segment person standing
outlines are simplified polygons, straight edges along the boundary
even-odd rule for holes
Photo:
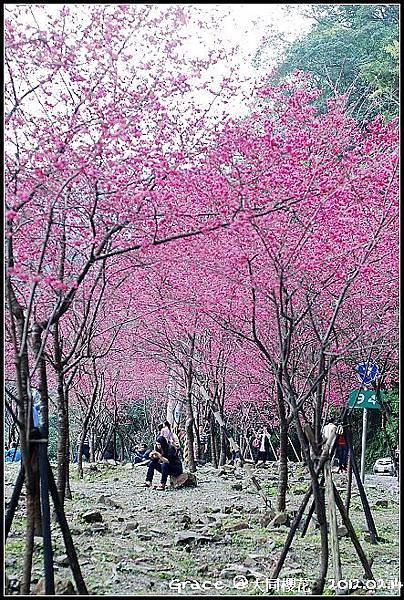
[[[265,464],[268,459],[269,455],[270,448],[269,439],[269,432],[265,426],[260,437],[260,444],[257,456],[255,463],[256,465],[261,464]]]
[[[345,435],[342,430],[342,433],[337,434],[336,443],[336,457],[338,460],[338,473],[343,472],[341,471],[347,472],[348,452],[349,450]]]

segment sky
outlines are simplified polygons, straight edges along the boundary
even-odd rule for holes
[[[190,25],[191,41],[186,43],[187,47],[186,52],[195,57],[200,57],[213,45],[223,46],[227,48],[238,47],[235,59],[238,64],[237,71],[237,78],[242,90],[245,78],[258,79],[268,74],[276,60],[276,48],[273,43],[267,45],[264,55],[265,60],[260,63],[253,63],[254,57],[261,45],[264,37],[280,35],[287,41],[291,41],[310,29],[311,22],[308,18],[296,14],[296,10],[289,12],[284,4],[271,4],[267,3],[255,4],[200,4],[196,3],[187,6],[196,7],[199,14],[195,17],[196,21]],[[209,17],[216,17],[217,27],[200,30],[197,24],[197,19],[205,16],[209,22]],[[248,108],[236,98],[228,107],[230,111],[234,116],[242,114]],[[53,3],[44,5],[43,16],[49,13],[56,15],[65,4]],[[227,72],[222,71],[218,64],[215,74],[218,80],[228,76]],[[70,6],[71,8],[86,11],[89,4],[76,3]],[[41,24],[41,6],[36,5],[34,12],[38,23]],[[161,5],[163,9],[171,4],[165,3]],[[292,7],[306,6],[296,4]],[[208,95],[205,102],[210,102]],[[246,90],[249,84],[245,83]],[[199,36],[203,37],[198,41]]]
[[[230,45],[240,45],[240,53],[247,70],[252,70],[252,59],[260,46],[264,36],[268,36],[271,32],[280,34],[286,41],[291,41],[310,29],[312,21],[306,17],[296,14],[296,11],[292,14],[285,9],[285,5],[261,3],[262,4],[195,4],[195,6],[204,6],[204,12],[220,16],[220,33],[223,40],[228,40]],[[274,58],[275,54],[265,56],[270,60]],[[301,5],[293,5],[297,8]]]

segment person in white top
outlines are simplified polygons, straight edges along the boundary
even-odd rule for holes
[[[330,419],[324,427],[323,426],[322,433],[323,441],[326,441],[330,436],[333,431],[337,429],[336,425],[335,425]]]
[[[255,463],[256,465],[265,464],[268,459],[270,446],[269,441],[269,433],[266,427],[262,431],[260,438],[260,444],[257,457]]]

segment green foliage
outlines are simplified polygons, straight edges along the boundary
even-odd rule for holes
[[[343,5],[311,5],[307,13],[314,21],[311,31],[288,46],[278,66],[278,80],[297,70],[308,72],[312,75],[314,84],[322,90],[318,103],[319,110],[324,110],[328,99],[337,95],[348,94],[348,106],[353,116],[360,121],[368,120],[381,113],[387,121],[398,114],[399,96],[398,31],[399,9],[398,5]]]
[[[381,425],[382,420],[381,411],[369,411],[369,413],[377,413],[379,422],[377,427],[369,427],[365,458],[365,463],[366,469],[371,468],[374,463],[377,459],[390,455],[389,447],[394,451],[397,446],[399,429],[399,395],[398,390],[391,390],[386,395],[383,401],[383,409],[385,413],[385,425],[384,432]]]
[[[270,483],[268,482],[264,482],[262,485],[263,490],[267,496],[276,496],[277,492],[277,488]]]

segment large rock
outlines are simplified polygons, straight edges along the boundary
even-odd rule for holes
[[[234,532],[239,531],[244,529],[248,529],[250,528],[248,523],[246,522],[241,522],[239,523],[227,525],[224,527],[224,531],[229,532]]]
[[[102,514],[98,511],[92,510],[82,514],[82,516],[83,520],[88,523],[91,523],[102,522],[103,520]]]
[[[55,595],[76,595],[76,592],[72,583],[70,580],[63,579],[55,575]],[[45,581],[42,577],[38,582],[35,587],[35,595],[45,595]]]
[[[54,560],[55,564],[59,565],[60,566],[67,567],[71,564],[70,563],[68,556],[65,554],[59,556],[55,556]]]
[[[274,519],[275,515],[274,511],[268,511],[270,512],[266,512],[261,516],[259,518],[259,523],[261,527],[268,527],[272,521]]]
[[[340,525],[337,529],[337,536],[340,538],[348,536],[348,531],[345,525]]]
[[[206,543],[212,541],[212,537],[197,532],[189,531],[184,531],[177,534],[174,539],[174,545],[185,546],[192,544]]]
[[[103,494],[97,499],[97,505],[109,506],[113,508],[120,509],[123,507],[112,498]]]
[[[186,472],[176,477],[170,476],[170,483],[174,489],[179,489],[183,487],[197,487],[197,479],[195,474]]]
[[[269,526],[277,526],[284,525],[288,522],[289,518],[288,514],[285,512],[278,512],[269,524]]]
[[[183,514],[178,517],[177,522],[185,528],[183,529],[187,529],[191,523],[192,522],[192,518],[187,514]]]
[[[98,533],[103,534],[108,532],[109,530],[108,524],[104,523],[94,523],[92,527],[92,532],[94,533]]]

